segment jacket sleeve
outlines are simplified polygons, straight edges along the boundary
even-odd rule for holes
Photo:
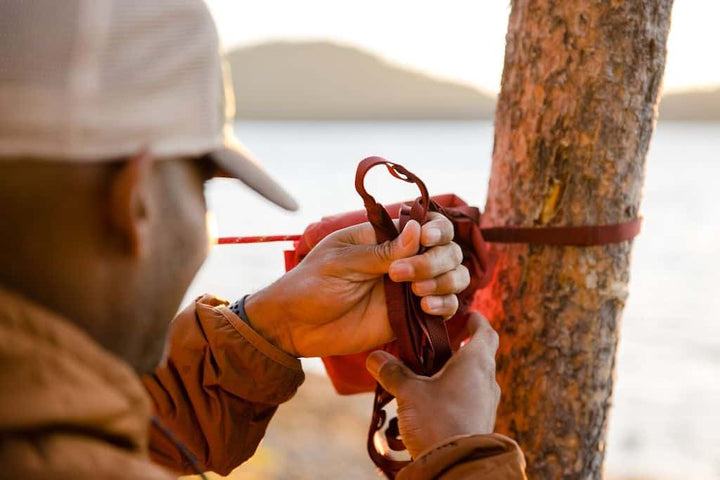
[[[145,376],[142,380],[153,401],[155,414],[163,425],[197,458],[202,467],[225,475],[253,455],[278,405],[290,399],[305,378],[299,360],[286,354],[272,345],[227,308],[227,303],[205,294],[177,316],[171,325],[167,351],[163,362],[152,375]],[[153,461],[181,473],[195,473],[194,469],[179,450],[176,444],[154,424],[150,428],[150,451]]]
[[[494,480],[526,479],[524,457],[517,443],[507,437],[497,434],[483,435],[462,436],[445,441],[422,454],[412,463],[400,471],[397,480],[465,480],[471,479]]]

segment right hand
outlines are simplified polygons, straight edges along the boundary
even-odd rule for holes
[[[469,317],[468,326],[472,338],[452,356],[445,366],[432,377],[417,376],[397,358],[385,351],[375,351],[368,357],[367,367],[372,376],[390,393],[397,398],[397,414],[402,441],[413,458],[417,458],[423,451],[440,442],[459,435],[493,433],[494,429],[496,412],[500,397],[500,389],[495,378],[495,356],[498,346],[498,336],[486,319],[474,311]]]
[[[245,306],[250,325],[264,337],[290,355],[308,357],[339,355],[368,351],[392,340],[394,335],[389,323],[383,278],[386,273],[395,282],[410,282],[414,293],[421,298],[421,307],[424,312],[448,318],[455,314],[459,304],[456,294],[465,290],[471,280],[468,271],[461,263],[463,256],[460,247],[453,242],[454,228],[449,219],[436,212],[429,212],[429,221],[422,225],[410,220],[396,239],[378,244],[374,228],[367,222],[336,231],[324,238],[298,265],[268,287],[248,297]],[[422,253],[418,253],[420,246],[428,248]]]

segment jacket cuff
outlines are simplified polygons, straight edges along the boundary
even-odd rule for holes
[[[216,360],[221,364],[218,380],[227,391],[252,402],[273,405],[277,405],[290,399],[305,379],[300,360],[284,352],[273,345],[243,321],[228,308],[226,302],[206,294],[196,301],[195,308],[201,323],[214,326],[214,328],[205,328],[205,335]]]
[[[301,363],[299,359],[287,353],[274,345],[257,332],[249,323],[236,314],[226,306],[222,306],[217,309],[239,333],[256,349],[261,353],[270,359],[292,370],[302,370]]]
[[[516,442],[505,436],[498,434],[488,434],[486,435],[466,435],[454,437],[445,440],[431,447],[423,453],[409,465],[401,470],[398,475],[397,480],[426,480],[440,478],[458,480],[467,478],[508,479],[520,479],[525,478],[524,474],[525,462],[521,451]]]

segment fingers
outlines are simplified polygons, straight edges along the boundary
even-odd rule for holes
[[[454,228],[450,220],[440,213],[435,212],[431,212],[427,215],[429,219],[422,227],[420,243],[426,247],[430,247],[449,243],[454,237]],[[368,221],[348,228],[346,233],[352,236],[352,243],[357,244],[376,244],[376,239],[374,229]],[[399,222],[396,218],[394,222],[397,228]]]
[[[462,251],[456,243],[452,242],[447,244],[434,247],[422,254],[394,261],[390,266],[389,273],[391,279],[396,282],[412,282],[435,278],[454,269],[460,265],[462,261]]]
[[[421,308],[427,313],[434,315],[442,316],[443,318],[447,319],[453,316],[456,312],[459,305],[458,300],[456,295],[445,295],[443,296],[427,296],[422,298],[421,303]]]
[[[395,260],[405,258],[414,255],[418,252],[421,234],[421,227],[416,221],[412,220],[406,224],[404,228],[400,233],[398,237],[390,242],[385,242],[376,246],[380,257],[389,263]]]
[[[468,270],[464,265],[460,265],[453,270],[432,279],[412,283],[412,290],[417,296],[438,295],[443,295],[459,293],[466,289],[470,282],[470,275]]]
[[[421,232],[420,226],[416,221],[410,220],[398,237],[391,241],[375,244],[375,234],[371,225],[367,223],[347,228],[336,233],[336,238],[351,244],[354,248],[343,251],[343,263],[355,270],[370,274],[381,275],[387,272],[394,261],[415,255],[419,251]]]
[[[335,241],[357,247],[350,251],[343,252],[345,262],[357,270],[367,274],[378,274],[389,273],[393,281],[419,281],[433,278],[455,269],[462,262],[462,252],[459,246],[452,242],[454,231],[452,223],[444,216],[436,212],[430,212],[428,222],[421,227],[416,221],[412,220],[407,223],[398,237],[392,241],[376,244],[375,233],[372,225],[368,222],[343,229],[331,235]],[[416,255],[421,245],[432,248],[421,255]]]
[[[420,226],[416,221],[412,220],[406,224],[404,228],[394,240],[380,243],[369,247],[373,253],[373,259],[375,264],[381,268],[382,273],[386,272],[394,261],[415,255],[419,249],[421,230]]]
[[[454,229],[452,223],[446,217],[439,213],[435,212],[430,212],[428,216],[429,220],[422,227],[421,244],[426,247],[431,247],[437,245],[441,245],[449,243],[454,238]]]
[[[386,351],[373,351],[368,357],[366,363],[366,367],[369,372],[380,384],[383,388],[391,394],[397,397],[407,382],[416,378],[416,375],[411,371],[398,359]]]

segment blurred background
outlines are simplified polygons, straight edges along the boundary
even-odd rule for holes
[[[214,180],[206,190],[219,235],[297,234],[324,215],[363,208],[353,188],[354,169],[360,159],[373,153],[397,161],[422,176],[432,194],[454,192],[472,204],[483,207],[491,162],[494,103],[500,87],[509,4],[502,2],[449,0],[442,2],[400,0],[355,2],[267,0],[256,2],[209,0],[233,75],[236,98],[236,134],[302,203],[300,212],[288,215],[265,202],[236,181]],[[629,298],[624,314],[607,448],[607,478],[720,479],[720,295],[715,293],[720,281],[720,63],[715,58],[720,36],[716,26],[720,5],[712,0],[683,0],[675,3],[659,122],[648,155],[642,213],[645,218],[643,233],[635,240]],[[233,473],[230,478],[376,478],[374,467],[366,456],[364,443],[371,406],[371,396],[340,397],[333,392],[318,360],[305,361],[308,379],[292,402],[282,406],[256,456]],[[206,291],[232,299],[263,287],[282,274],[284,244],[215,246],[186,299]],[[413,189],[376,173],[370,180],[370,189],[383,203],[415,197]]]

